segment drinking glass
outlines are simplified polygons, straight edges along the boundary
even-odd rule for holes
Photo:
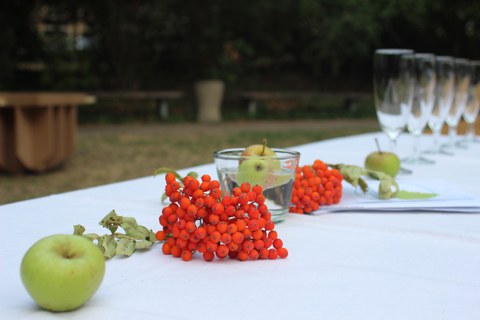
[[[471,61],[471,79],[468,98],[467,102],[466,107],[463,114],[463,118],[467,124],[467,130],[465,139],[466,143],[475,142],[475,123],[477,119],[479,113],[480,105],[480,61]]]
[[[374,96],[377,117],[382,131],[388,136],[390,143],[390,150],[395,153],[397,139],[405,129],[407,119],[407,115],[412,105],[414,86],[414,51],[409,49],[376,49],[374,56],[374,68],[373,72]]]
[[[415,86],[413,102],[407,117],[407,129],[413,138],[413,147],[412,154],[403,160],[405,163],[416,164],[423,164],[434,163],[434,162],[421,156],[419,148],[420,138],[422,133],[426,126],[432,112],[433,106],[435,102],[435,87],[436,83],[435,60],[435,55],[428,53],[417,53],[415,56]]]
[[[262,186],[266,204],[271,214],[272,221],[279,222],[284,221],[290,208],[293,183],[295,176],[296,169],[299,163],[300,153],[292,150],[271,148],[274,153],[273,155],[261,155],[245,154],[245,148],[231,148],[214,152],[214,160],[216,167],[223,194],[232,195],[235,188],[241,186],[242,182],[247,182],[253,185],[257,184]]]
[[[444,147],[448,150],[453,152],[457,144],[457,127],[466,107],[470,83],[470,65],[468,59],[456,58],[454,63],[455,77],[455,90],[453,102],[447,116],[446,121],[448,128],[449,141]]]
[[[425,153],[436,154],[442,153],[444,152],[440,145],[441,131],[453,100],[454,92],[454,60],[452,57],[444,56],[437,56],[435,59],[436,71],[435,102],[430,116],[427,123],[433,134],[433,146]]]

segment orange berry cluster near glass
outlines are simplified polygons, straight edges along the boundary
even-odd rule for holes
[[[156,233],[157,240],[164,241],[162,248],[164,254],[181,258],[185,261],[191,260],[194,253],[198,252],[202,254],[205,261],[212,261],[216,257],[220,259],[228,257],[244,261],[249,260],[287,258],[288,250],[283,247],[283,243],[274,229],[275,225],[271,218],[271,214],[267,208],[261,186],[244,183],[232,190],[232,195],[222,195],[219,181],[211,179],[210,175],[203,175],[200,181],[191,176],[184,177],[180,183],[174,174],[169,172],[165,176],[166,183],[165,194],[170,199],[170,204],[162,209],[159,221],[163,229]]]
[[[321,206],[326,205],[338,204],[342,195],[342,184],[343,176],[336,168],[330,169],[327,164],[318,159],[311,165],[306,165],[297,167],[293,185],[291,205],[289,211],[293,213],[308,214],[316,210]]]

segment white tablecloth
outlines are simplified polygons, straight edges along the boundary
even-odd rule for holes
[[[147,252],[138,252],[129,258],[115,258],[107,262],[107,271],[101,287],[88,303],[76,311],[66,314],[55,314],[38,309],[24,289],[19,276],[20,261],[27,249],[40,238],[55,233],[71,233],[73,224],[83,224],[89,232],[106,233],[98,224],[99,220],[113,208],[121,215],[136,217],[139,223],[153,229],[159,228],[158,219],[162,206],[160,199],[164,185],[163,177],[146,177],[133,180],[0,206],[0,235],[2,242],[0,249],[0,319],[35,319],[67,317],[73,319],[264,319],[480,319],[480,214],[439,213],[336,213],[312,216],[290,214],[286,221],[276,227],[290,253],[288,259],[239,262],[229,259],[206,264],[198,253],[190,263],[163,255],[160,244]],[[431,166],[410,166],[416,179],[441,177],[480,197],[479,181],[480,143],[465,150],[459,150],[455,156],[429,156],[437,162]],[[388,146],[386,139],[380,132],[336,139],[294,147],[302,153],[301,164],[308,164],[317,158],[330,163],[362,164],[366,154],[375,149],[374,137],[379,137],[382,145]],[[404,157],[410,149],[410,138],[406,135],[399,138],[398,153]],[[182,170],[183,174],[191,170],[216,176],[212,163],[202,166]],[[422,147],[429,147],[430,137],[423,137]]]

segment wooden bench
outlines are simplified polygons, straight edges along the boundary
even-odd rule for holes
[[[370,94],[363,92],[340,92],[336,93],[312,91],[246,91],[235,94],[241,99],[246,101],[248,113],[250,117],[255,117],[258,108],[257,103],[259,101],[288,101],[286,100],[295,101],[306,102],[326,97],[340,99],[342,100],[342,104],[346,110],[352,111],[356,107],[356,103],[361,99],[370,97]]]
[[[168,119],[169,115],[169,106],[168,102],[171,100],[180,99],[184,97],[184,93],[181,91],[177,91],[171,90],[173,91],[113,91],[95,92],[91,94],[95,95],[99,99],[111,99],[134,100],[154,100],[157,111],[162,119]]]
[[[87,94],[75,92],[0,92],[0,170],[13,173],[27,170],[35,172],[42,172],[57,166],[65,160],[73,153],[76,142],[77,120],[76,107],[81,104],[91,104],[95,102],[95,97]]]

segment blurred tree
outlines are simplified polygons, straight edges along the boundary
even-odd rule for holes
[[[21,82],[28,86],[32,86],[32,74],[31,70],[33,66],[30,62],[37,62],[41,61],[42,55],[41,46],[39,38],[35,28],[35,21],[33,17],[36,7],[36,0],[12,0],[0,2],[0,35],[0,41],[2,48],[0,51],[0,89],[15,89],[17,83]]]
[[[8,0],[0,3],[0,24],[4,31],[0,35],[4,49],[0,51],[0,85],[4,88],[90,89],[145,89],[190,86],[192,80],[201,77],[218,77],[241,85],[253,80],[251,87],[260,87],[268,76],[272,86],[303,87],[295,81],[301,78],[313,85],[309,88],[338,89],[350,88],[354,85],[368,89],[365,84],[370,84],[372,56],[374,49],[380,47],[409,47],[416,50],[480,60],[480,2],[461,0],[453,2],[445,0],[340,0],[203,0],[123,0],[69,0]],[[29,74],[20,78],[19,68],[26,62],[41,62],[45,68],[38,79]],[[288,79],[288,74],[298,74],[297,78]]]

